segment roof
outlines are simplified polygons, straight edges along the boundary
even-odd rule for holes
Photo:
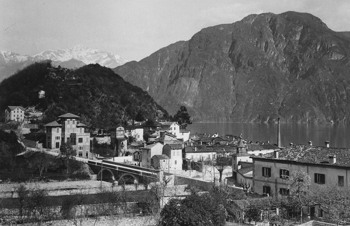
[[[80,118],[80,117],[71,113],[68,113],[58,116],[58,118]]]
[[[255,167],[252,166],[250,167],[242,168],[237,171],[242,175],[246,176],[247,177],[252,177],[253,168]]]
[[[86,127],[88,126],[82,123],[78,123],[77,126],[78,127]]]
[[[160,160],[163,159],[168,159],[170,158],[166,155],[162,154],[163,155],[155,155],[151,158],[155,158]]]
[[[295,145],[281,150],[280,149],[278,159],[274,158],[274,153],[268,153],[261,156],[251,156],[255,159],[260,159],[280,161],[289,161],[301,163],[317,164],[324,165],[341,166],[346,167],[350,167],[350,149],[344,148],[335,148],[319,147],[303,145]],[[329,156],[336,156],[336,164],[329,163]]]
[[[216,145],[212,146],[200,145],[198,146],[189,146],[185,147],[185,152],[188,153],[193,153],[210,152],[230,152],[234,154],[238,151],[237,150],[235,146],[225,145]]]
[[[12,110],[10,111],[17,109],[15,108],[19,108],[24,111],[25,109],[21,106],[8,106],[8,109]]]
[[[156,142],[158,143],[155,143],[148,145],[142,148],[145,149],[151,149],[157,145],[160,144],[161,145],[163,144]]]
[[[278,147],[276,145],[268,143],[262,143],[256,142],[258,143],[251,143],[247,144],[247,147],[248,151],[266,150],[273,149],[278,149]]]
[[[56,121],[52,121],[54,122],[51,122],[47,124],[43,125],[46,127],[59,127],[63,126]]]
[[[184,148],[183,147],[182,143],[168,143],[163,146],[168,145],[172,150],[176,150]]]

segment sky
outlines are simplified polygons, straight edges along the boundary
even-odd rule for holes
[[[119,55],[126,60],[139,60],[172,43],[182,40],[188,40],[197,32],[206,27],[238,21],[250,14],[255,14],[267,12],[278,13],[289,11],[308,12],[320,18],[334,31],[350,31],[350,0],[344,0],[0,0],[0,50],[11,51],[22,54],[32,55],[48,49],[60,49],[71,48],[77,45],[108,51]]]

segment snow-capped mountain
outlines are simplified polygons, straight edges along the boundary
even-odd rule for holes
[[[86,64],[98,63],[102,66],[114,68],[126,62],[119,56],[112,53],[100,50],[82,47],[81,46],[77,46],[71,49],[51,50],[47,50],[33,56],[36,61],[49,59],[53,61],[57,61],[61,62],[68,61],[74,59],[82,62]]]
[[[8,51],[0,51],[0,82],[4,79],[6,78],[34,62],[32,57],[24,55],[22,55]]]
[[[0,51],[0,82],[6,78],[27,66],[35,62],[46,60],[52,60],[54,65],[73,69],[81,67],[87,64],[94,64],[96,63],[106,67],[113,68],[121,65],[125,63],[125,60],[118,55],[108,52],[100,50],[82,47],[83,46],[77,46],[70,49],[47,50],[32,56],[24,55],[8,51]]]

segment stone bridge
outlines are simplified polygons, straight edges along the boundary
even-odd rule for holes
[[[118,184],[132,184],[139,183],[147,181],[150,182],[160,181],[160,178],[162,178],[162,172],[158,170],[151,169],[138,166],[121,163],[105,160],[89,160],[85,161],[90,167],[93,171],[93,172],[97,174],[97,180],[101,180],[113,182],[118,182]]]

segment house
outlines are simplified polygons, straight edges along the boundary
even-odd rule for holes
[[[180,139],[184,141],[185,142],[189,140],[190,136],[190,132],[189,130],[181,129],[179,124],[176,122],[161,122],[161,131],[163,131],[172,134],[178,139]]]
[[[310,190],[311,189],[321,185],[330,186],[336,186],[348,189],[350,185],[350,149],[323,147],[316,147],[308,145],[295,145],[290,147],[284,148],[282,150],[260,156],[252,156],[254,168],[253,173],[253,184],[254,192],[272,196],[289,194],[288,179],[292,172],[301,171],[305,172],[310,176],[311,180]]]
[[[144,138],[144,130],[142,126],[141,125],[135,126],[128,126],[125,128],[125,132],[128,137],[133,137],[135,141],[142,141],[144,140],[143,136]]]
[[[142,167],[146,167],[150,168],[151,166],[151,158],[155,155],[162,155],[163,147],[164,145],[158,142],[146,146],[140,149],[142,150],[141,165]]]
[[[90,150],[90,133],[85,132],[86,125],[79,121],[80,117],[76,115],[70,113],[66,113],[58,117],[58,120],[49,123],[45,125],[46,131],[46,148],[50,149],[54,149],[58,152],[63,142],[64,143],[70,143],[77,152],[77,157],[91,158],[92,156]]]
[[[154,155],[151,159],[151,164],[153,168],[158,169],[165,171],[167,171],[169,168],[169,157],[167,155],[161,154],[163,155]]]
[[[236,146],[226,145],[220,145],[210,146],[202,145],[198,145],[196,146],[188,146],[184,148],[184,158],[197,162],[198,161],[211,161],[215,159],[216,159],[217,155],[220,154],[228,157],[229,156],[236,153]]]
[[[24,115],[25,109],[23,107],[19,106],[8,106],[5,110],[5,122],[11,121],[15,121],[20,122],[24,121]]]
[[[182,139],[184,141],[182,142],[186,142],[189,141],[190,137],[190,131],[185,129],[180,129],[180,131],[178,135],[177,136],[178,139]]]
[[[173,170],[178,171],[182,170],[183,161],[182,150],[182,143],[174,143],[170,144],[166,144],[163,146],[163,150],[162,154],[168,156],[169,160],[169,170]]]

